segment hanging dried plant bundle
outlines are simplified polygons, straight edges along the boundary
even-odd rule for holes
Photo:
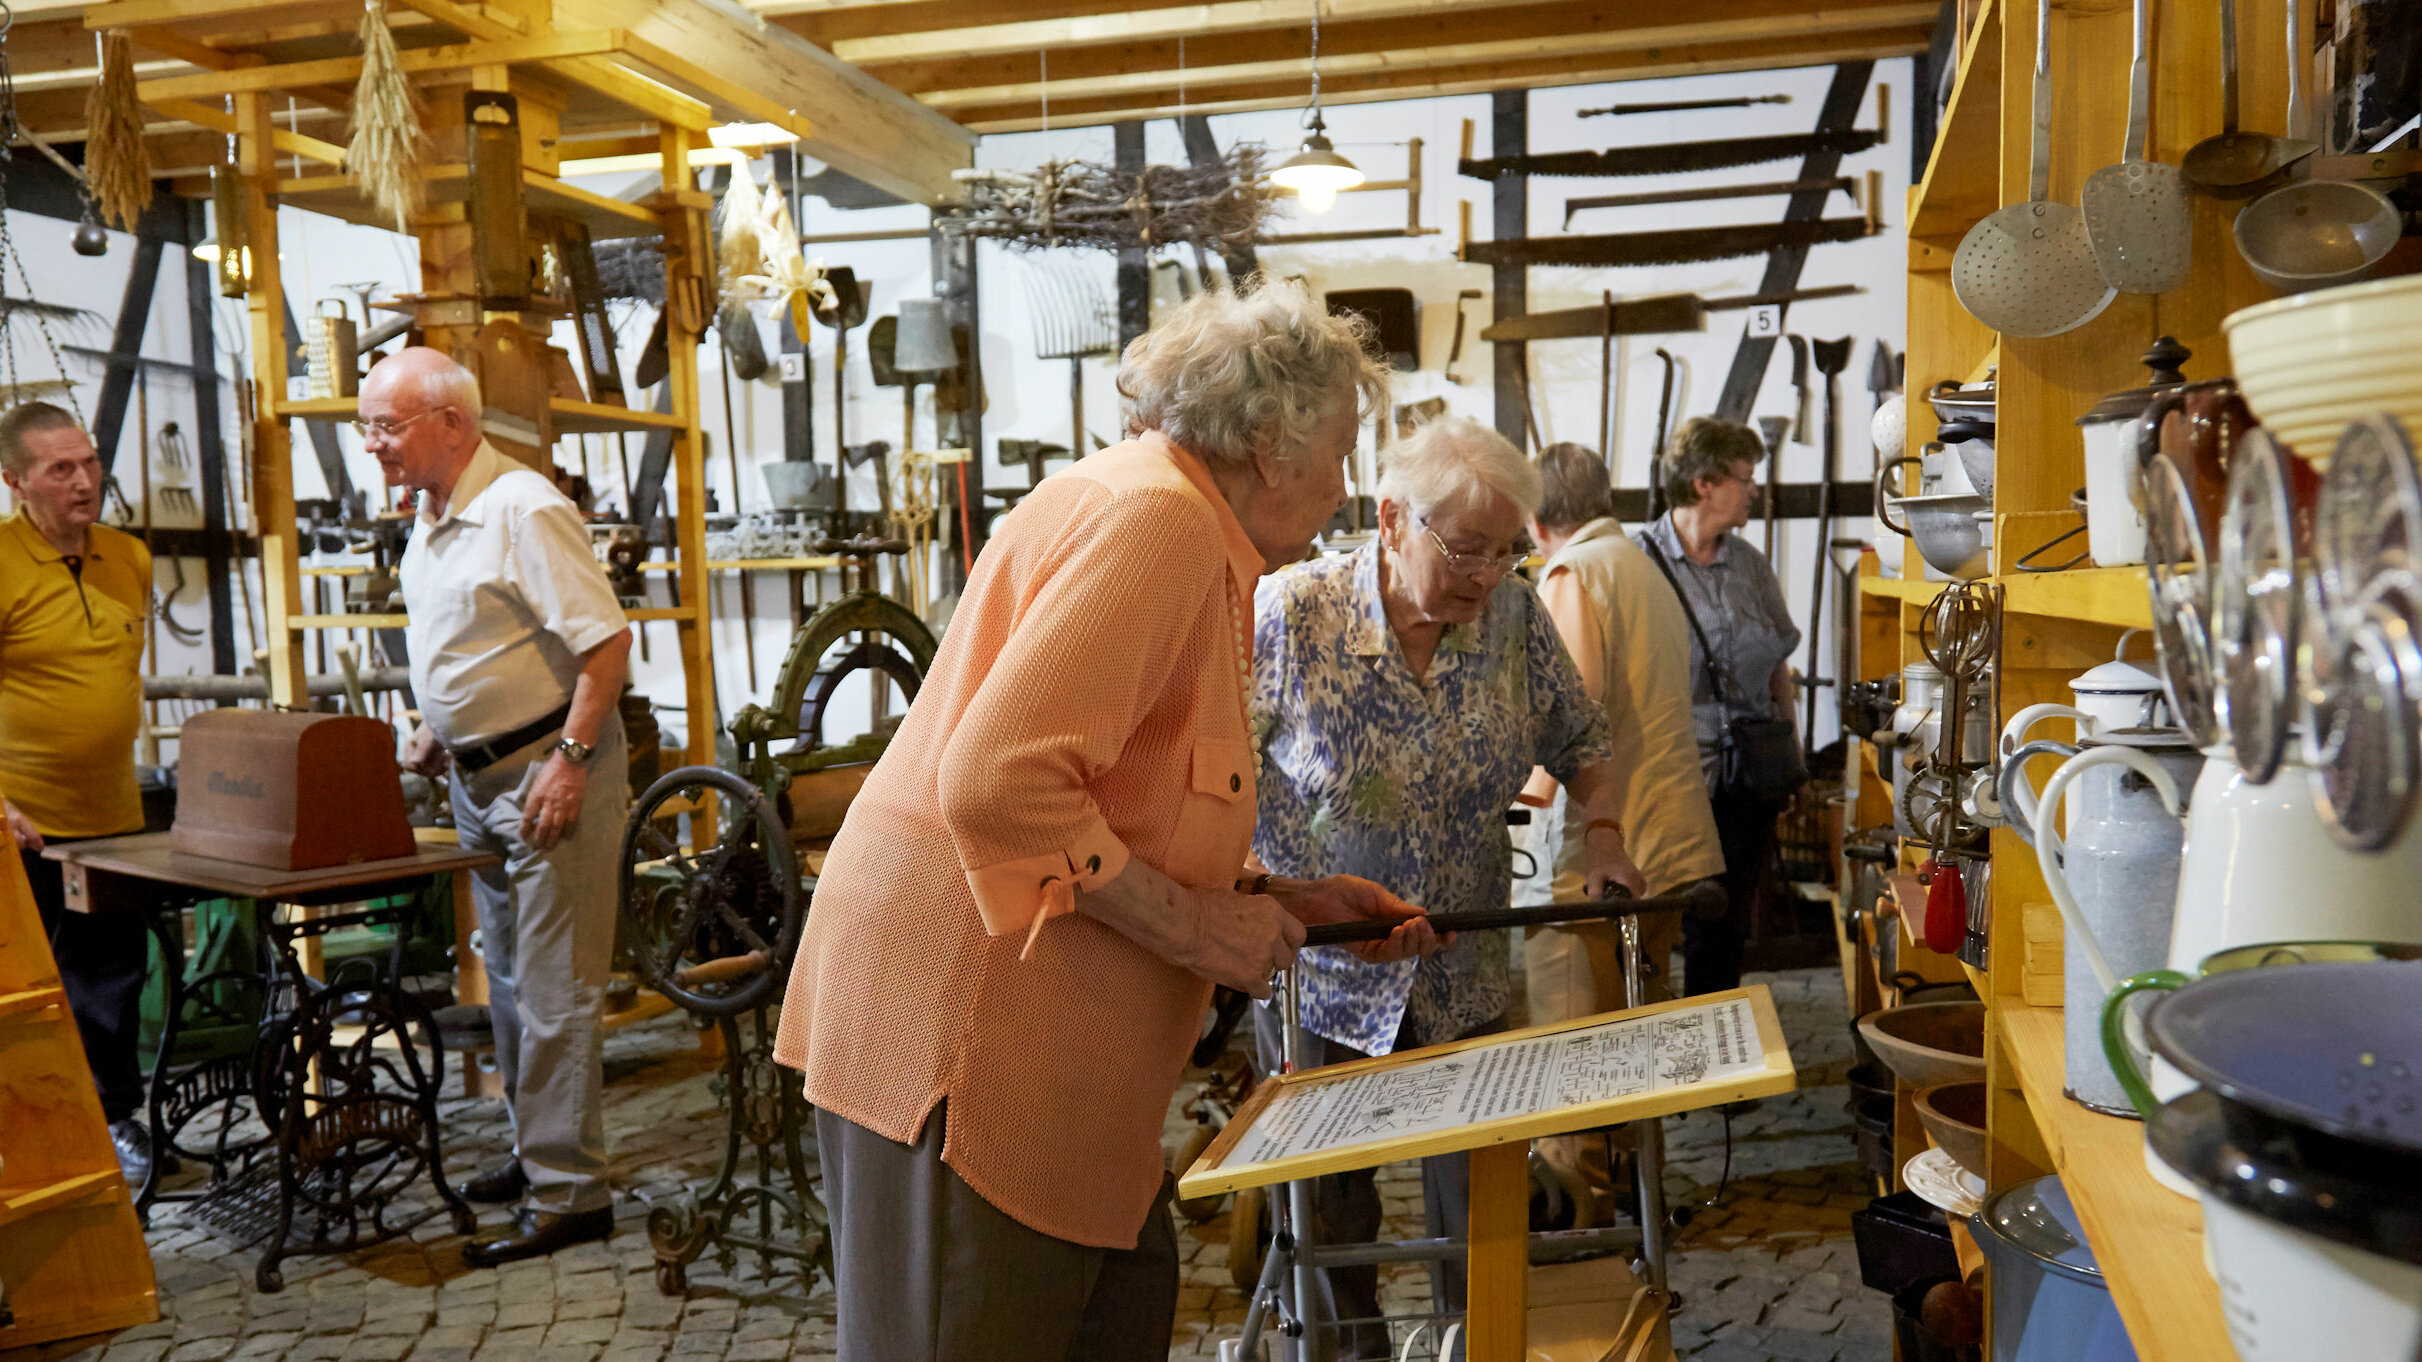
[[[719,283],[726,302],[743,296],[735,289],[735,281],[743,275],[757,273],[765,253],[760,231],[763,216],[762,197],[745,160],[731,166],[731,181],[719,205],[720,219],[717,253]]]
[[[1261,184],[1263,148],[1253,144],[1237,144],[1220,161],[1206,166],[1148,166],[1138,174],[1084,161],[1048,161],[1032,172],[958,171],[970,194],[967,208],[952,216],[951,228],[1023,248],[1088,247],[1105,250],[1185,244],[1237,248],[1254,243],[1270,210],[1271,195]]]
[[[86,175],[88,192],[102,215],[128,231],[152,198],[151,167],[143,133],[143,118],[137,94],[129,39],[123,32],[97,33],[100,76],[87,101]]]
[[[425,191],[421,175],[422,121],[380,0],[368,0],[358,32],[365,62],[351,102],[352,137],[343,162],[367,200],[382,213],[393,216],[398,232],[410,231],[410,220],[424,207]]]

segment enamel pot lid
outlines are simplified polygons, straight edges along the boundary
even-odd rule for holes
[[[1990,1197],[1977,1219],[1996,1241],[2036,1259],[2046,1270],[2100,1287],[2105,1284],[2081,1221],[2059,1177],[2049,1176],[2011,1186]]]

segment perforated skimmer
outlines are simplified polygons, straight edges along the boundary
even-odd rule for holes
[[[2146,159],[2150,100],[2150,25],[2148,0],[2136,0],[2127,130],[2122,162],[2098,169],[2088,180],[2081,194],[2082,213],[2092,250],[2103,279],[2119,292],[2159,295],[2178,286],[2186,276],[2191,255],[2192,221],[2186,186],[2178,167]]]
[[[2082,214],[2075,207],[2048,199],[2051,103],[2049,67],[2050,0],[2038,0],[2029,200],[2000,209],[1977,223],[1963,239],[1954,257],[1952,276],[1957,300],[1977,319],[2005,336],[2044,337],[2072,330],[2099,315],[2115,295],[2098,270]]]

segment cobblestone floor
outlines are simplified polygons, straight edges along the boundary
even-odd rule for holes
[[[832,1357],[832,1293],[791,1279],[759,1280],[745,1259],[731,1275],[709,1260],[693,1267],[686,1300],[658,1293],[644,1226],[648,1206],[711,1176],[723,1137],[714,1074],[676,1018],[620,1032],[608,1041],[609,1126],[625,1176],[617,1180],[618,1231],[609,1242],[491,1271],[465,1267],[459,1238],[440,1217],[399,1241],[345,1255],[289,1258],[284,1292],[264,1295],[253,1288],[254,1252],[237,1250],[164,1208],[148,1234],[161,1289],[162,1321],[113,1335],[0,1353],[0,1362],[717,1362],[775,1362]],[[1769,977],[1803,1086],[1733,1122],[1731,1179],[1723,1197],[1678,1235],[1671,1277],[1684,1302],[1673,1324],[1677,1352],[1700,1362],[1878,1360],[1890,1357],[1888,1305],[1859,1286],[1847,1216],[1866,1201],[1843,1106],[1849,1043],[1837,973],[1816,969]],[[1239,1330],[1245,1299],[1229,1279],[1225,1215],[1180,1231],[1187,1258],[1171,1358],[1203,1356]],[[1713,1197],[1724,1159],[1723,1121],[1712,1112],[1670,1121],[1670,1195],[1676,1204]],[[448,1159],[457,1175],[492,1162],[506,1146],[501,1108],[489,1102],[447,1103]],[[1419,1177],[1407,1166],[1382,1173],[1390,1234],[1419,1233]],[[1382,1296],[1392,1314],[1427,1310],[1426,1273],[1405,1265],[1389,1269]],[[1172,1142],[1188,1128],[1173,1110]]]

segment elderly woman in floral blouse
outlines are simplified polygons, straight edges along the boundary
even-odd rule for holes
[[[1536,764],[1563,782],[1586,815],[1588,892],[1643,891],[1612,808],[1618,788],[1604,711],[1591,700],[1541,600],[1513,571],[1524,555],[1523,526],[1541,498],[1541,476],[1505,438],[1467,419],[1432,422],[1389,450],[1380,483],[1379,535],[1352,554],[1307,562],[1262,579],[1256,601],[1253,724],[1263,748],[1260,813],[1253,844],[1258,863],[1280,876],[1358,875],[1385,885],[1436,913],[1507,906],[1512,863],[1505,817]],[[1481,932],[1422,959],[1373,964],[1336,949],[1307,949],[1298,957],[1309,1066],[1441,1043],[1499,1029],[1510,1000],[1509,946],[1503,932]],[[1317,1194],[1326,1235],[1337,1242],[1376,1237],[1381,1209],[1369,1172],[1322,1178]],[[1432,1234],[1462,1234],[1468,1162],[1453,1154],[1425,1160],[1424,1181]],[[1375,1269],[1340,1269],[1330,1273],[1331,1319],[1376,1316]],[[1383,1331],[1347,1329],[1339,1356],[1382,1356]],[[1433,1276],[1439,1309],[1461,1309],[1462,1273]],[[1280,1020],[1268,1007],[1256,1009],[1257,1035],[1266,1057],[1275,1055]]]

